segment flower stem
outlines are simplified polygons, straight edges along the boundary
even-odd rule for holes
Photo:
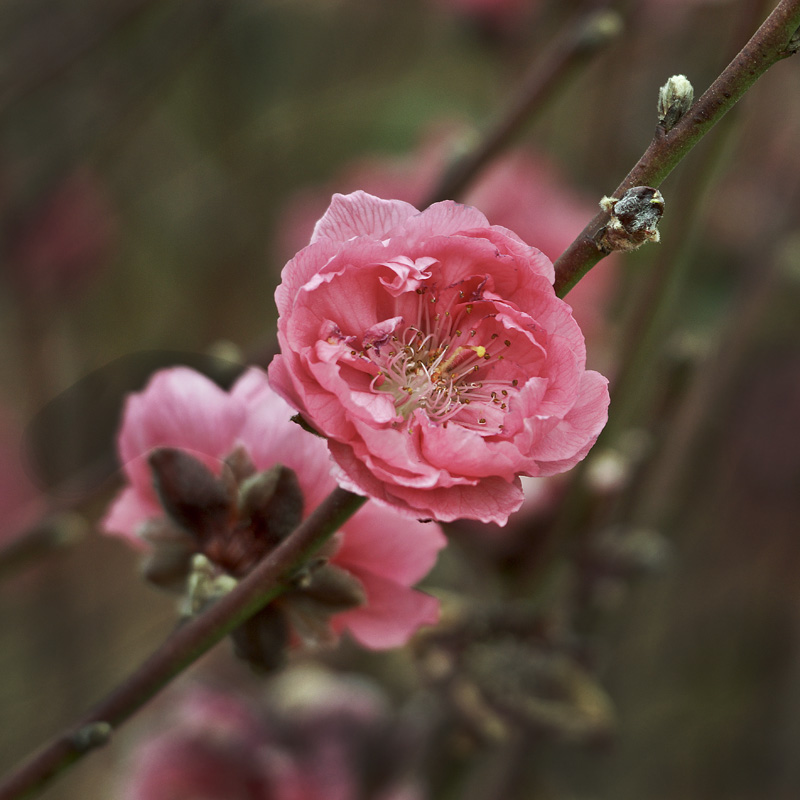
[[[131,716],[174,678],[244,621],[281,593],[296,570],[349,518],[366,502],[365,498],[337,488],[315,510],[306,520],[227,595],[177,630],[126,680],[110,693],[91,710],[26,761],[0,785],[0,800],[16,800],[34,796],[68,767],[107,739],[111,731]],[[102,736],[92,735],[98,731],[105,732]]]
[[[703,137],[771,66],[800,49],[800,0],[782,0],[744,47],[702,96],[668,133],[659,127],[645,152],[611,196],[619,198],[630,188],[643,185],[657,188],[677,165]],[[597,263],[607,254],[597,245],[609,218],[608,211],[600,211],[555,263],[556,276],[554,286],[558,296],[562,297]]]

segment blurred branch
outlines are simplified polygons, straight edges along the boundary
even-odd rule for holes
[[[619,198],[628,190],[637,186],[658,187],[669,174],[702,138],[770,67],[800,49],[800,0],[782,0],[745,46],[702,96],[668,132],[659,125],[650,144],[641,158],[614,192],[612,197]],[[606,255],[599,244],[610,218],[609,212],[603,209],[586,227],[555,263],[556,275],[554,287],[561,298],[597,263]]]
[[[0,581],[31,563],[43,557],[67,550],[81,540],[85,534],[86,525],[79,514],[65,512],[49,516],[21,534],[13,538],[9,543],[0,549]]]
[[[363,498],[337,487],[307,519],[227,595],[177,630],[127,679],[91,710],[24,763],[0,785],[0,800],[15,800],[34,796],[68,767],[92,749],[104,743],[114,729],[131,716],[174,678],[243,622],[284,591],[294,572],[350,517],[367,501]],[[86,735],[100,731],[104,735]]]
[[[420,205],[424,208],[435,202],[458,197],[477,174],[509,144],[521,126],[530,120],[545,104],[595,53],[619,34],[622,28],[621,19],[615,11],[603,10],[589,15],[576,24],[545,58],[543,66],[538,59],[523,79],[522,84],[505,113],[496,124],[483,138],[475,150],[456,162],[443,176],[439,183]]]
[[[648,524],[662,525],[670,523],[669,514],[674,511],[674,499],[697,475],[699,455],[707,445],[708,421],[718,415],[740,369],[744,363],[755,334],[762,327],[782,283],[786,284],[785,274],[793,267],[794,253],[784,246],[775,247],[766,258],[759,250],[758,268],[753,270],[740,288],[729,314],[728,324],[717,340],[712,351],[697,368],[687,392],[670,424],[671,435],[665,439],[664,448],[647,483],[636,496],[634,514],[636,520]],[[796,207],[798,197],[796,193],[790,207]]]

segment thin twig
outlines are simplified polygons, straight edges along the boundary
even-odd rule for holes
[[[312,554],[351,516],[367,501],[363,498],[337,487],[306,520],[226,596],[176,631],[133,674],[86,714],[24,763],[0,785],[0,800],[17,800],[34,796],[69,766],[108,738],[113,730],[132,715],[175,677],[245,620],[281,593],[297,568]],[[105,732],[103,736],[87,736],[87,732],[101,731]]]
[[[646,151],[612,195],[618,198],[635,186],[658,187],[669,174],[702,138],[770,67],[782,59],[795,53],[800,47],[800,0],[782,0],[744,47],[702,96],[668,133],[659,127]],[[556,274],[555,291],[561,298],[597,263],[607,254],[597,245],[609,218],[608,211],[600,211],[555,263]]]
[[[63,512],[48,515],[24,531],[13,536],[9,542],[0,548],[0,581],[14,574],[24,567],[37,562],[44,557],[68,550],[83,539],[86,526],[82,518],[76,513]]]
[[[562,39],[541,63],[538,59],[526,75],[505,113],[482,138],[476,149],[459,160],[445,172],[439,183],[421,204],[423,208],[441,200],[456,199],[481,170],[508,145],[523,125],[531,120],[544,105],[587,60],[621,31],[621,21],[617,13],[607,10],[593,13],[583,20]]]

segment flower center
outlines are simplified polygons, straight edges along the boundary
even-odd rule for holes
[[[508,332],[501,336],[494,306],[486,302],[466,302],[463,291],[450,290],[441,297],[423,287],[416,292],[420,295],[415,323],[409,325],[402,316],[380,323],[363,334],[361,351],[353,351],[352,355],[372,363],[373,376],[370,386],[373,391],[392,395],[398,415],[409,422],[417,409],[422,409],[433,423],[444,425],[453,420],[464,427],[491,434],[501,431],[511,394],[515,393],[519,380],[510,376],[514,370],[504,368],[503,362],[512,342]]]

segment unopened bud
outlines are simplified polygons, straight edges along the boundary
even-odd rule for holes
[[[626,191],[622,198],[604,197],[599,205],[612,215],[602,234],[598,246],[605,252],[611,252],[615,250],[629,251],[637,249],[647,241],[659,242],[660,238],[657,226],[663,214],[664,200],[660,192],[654,188],[639,185]]]
[[[684,75],[674,75],[659,90],[657,107],[658,111],[658,124],[666,132],[670,131],[692,105],[694,98],[694,91],[692,85]]]

